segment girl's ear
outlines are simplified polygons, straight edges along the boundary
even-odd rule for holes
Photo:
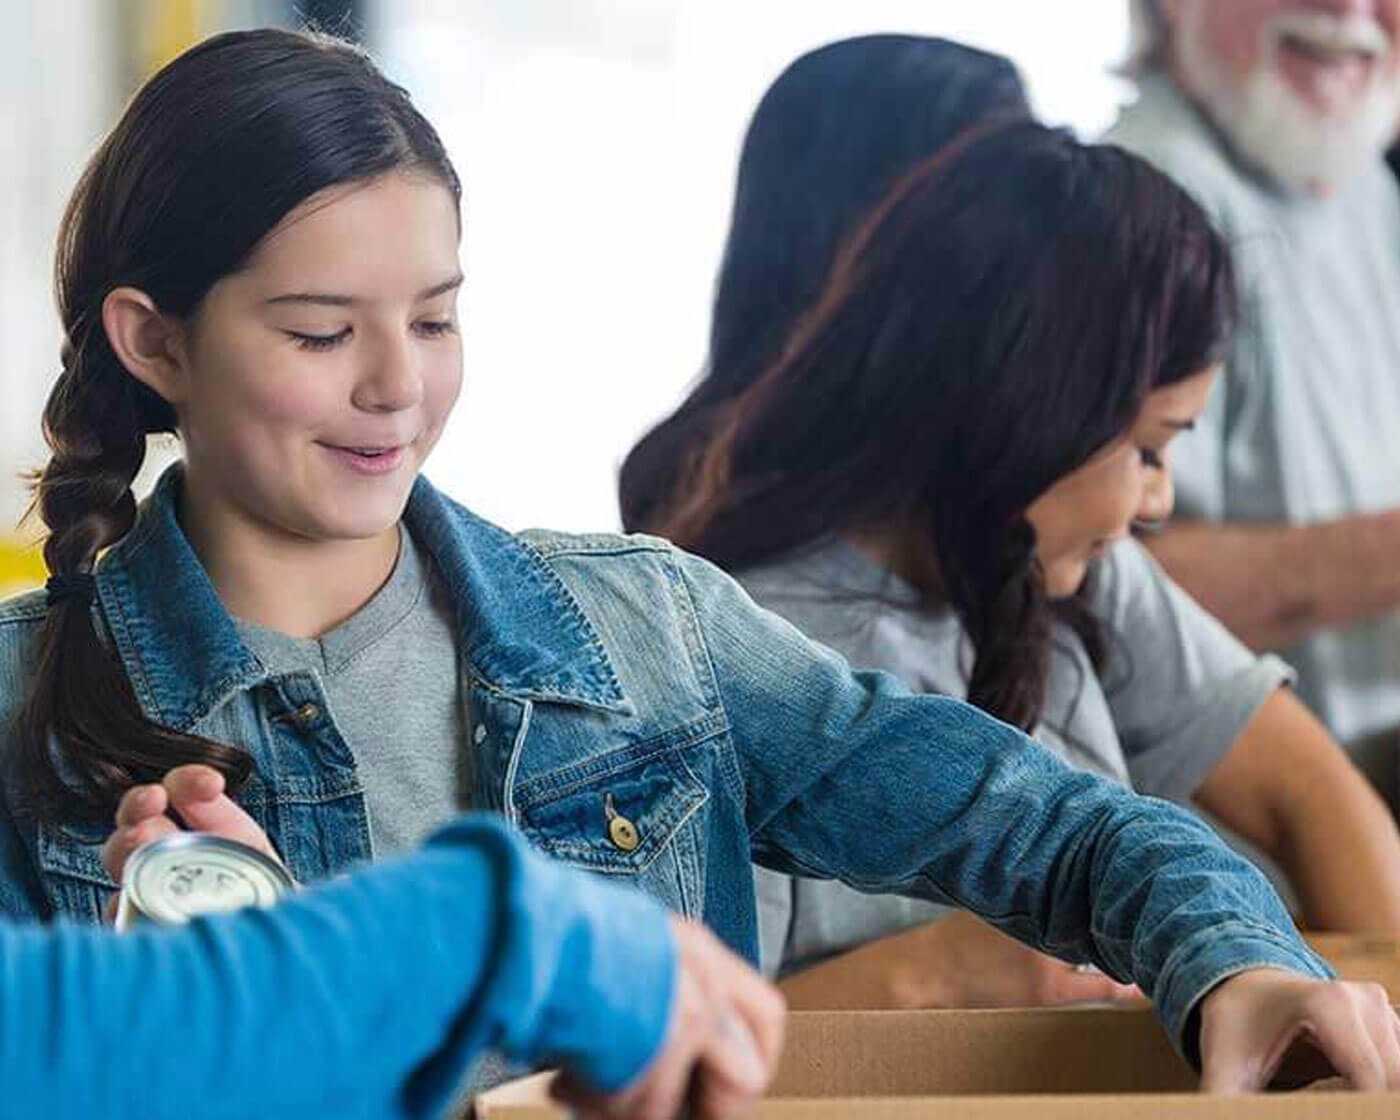
[[[185,357],[183,324],[160,311],[147,294],[133,287],[118,287],[107,295],[102,304],[102,323],[112,349],[123,366],[135,377],[177,410],[187,395],[187,364]]]

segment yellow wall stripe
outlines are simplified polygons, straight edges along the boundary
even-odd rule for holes
[[[14,537],[0,538],[0,596],[40,586],[48,576],[43,562],[40,542]]]

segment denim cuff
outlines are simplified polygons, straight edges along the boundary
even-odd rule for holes
[[[1217,985],[1234,975],[1256,968],[1280,969],[1323,980],[1335,978],[1330,966],[1296,937],[1272,927],[1243,921],[1232,921],[1208,928],[1187,939],[1171,953],[1156,984],[1155,1001],[1161,1018],[1177,1050],[1195,1068],[1199,1069],[1199,1038],[1188,1036],[1188,1025],[1200,1022],[1196,1012],[1202,999]]]

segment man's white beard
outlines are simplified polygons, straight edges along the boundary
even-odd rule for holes
[[[1381,155],[1394,137],[1400,110],[1400,87],[1388,57],[1374,59],[1367,86],[1343,109],[1330,113],[1307,103],[1282,74],[1277,64],[1281,19],[1264,28],[1260,62],[1243,82],[1232,74],[1203,47],[1191,12],[1200,10],[1192,4],[1176,37],[1177,60],[1185,83],[1245,162],[1290,190],[1313,194],[1327,194],[1349,181],[1360,169]]]

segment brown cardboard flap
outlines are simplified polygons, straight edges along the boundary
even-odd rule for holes
[[[1008,1011],[854,1012],[801,1012],[790,1015],[784,1057],[774,1084],[752,1120],[1248,1120],[1396,1120],[1400,1115],[1400,1094],[1298,1093],[1227,1097],[1198,1095],[1195,1077],[1175,1053],[1151,1010],[1135,1008]],[[503,1086],[476,1099],[475,1120],[563,1120],[568,1114],[548,1100],[548,1073]]]
[[[469,1115],[474,1120],[492,1120],[499,1115],[541,1117],[565,1116],[566,1112],[555,1104],[549,1096],[548,1087],[556,1075],[553,1070],[505,1083],[475,1098]]]
[[[1304,936],[1310,946],[1332,965],[1341,979],[1377,983],[1385,987],[1393,1003],[1400,1003],[1400,940],[1379,936],[1328,933],[1309,933]]]
[[[1227,1097],[1194,1094],[1132,1095],[1101,1094],[1089,1096],[1064,1095],[1048,1097],[1029,1096],[834,1098],[819,1100],[766,1100],[755,1113],[751,1120],[1394,1120],[1400,1113],[1400,1094],[1358,1095],[1321,1098],[1310,1094]],[[556,1120],[555,1116],[513,1114],[498,1120]]]
[[[924,1095],[937,1094],[1191,1091],[1197,1078],[1174,1051],[1155,1016],[1146,1009],[974,1010],[938,1012],[863,1012],[795,1013],[790,1016],[785,1053],[770,1096]]]

